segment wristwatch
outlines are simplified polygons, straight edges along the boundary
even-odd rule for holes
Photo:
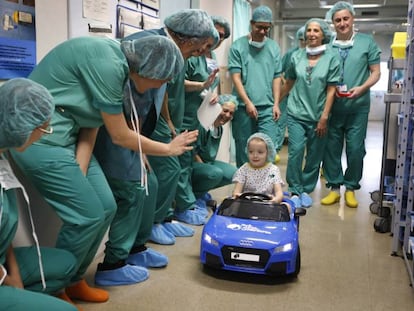
[[[2,285],[7,275],[7,271],[4,266],[0,264],[0,268],[3,273],[3,275],[0,279],[0,286]]]

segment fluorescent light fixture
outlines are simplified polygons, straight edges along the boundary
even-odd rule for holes
[[[354,4],[353,7],[354,9],[365,8],[374,8],[381,7],[384,5],[378,4]],[[322,5],[323,1],[321,1],[321,3],[320,8],[329,9],[333,7],[333,5]]]

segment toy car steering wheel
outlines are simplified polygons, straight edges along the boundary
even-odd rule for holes
[[[253,201],[261,201],[270,200],[272,199],[269,195],[261,193],[247,192],[245,192],[239,196],[240,197],[238,198],[245,199]]]

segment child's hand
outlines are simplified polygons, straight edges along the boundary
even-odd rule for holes
[[[238,198],[241,194],[242,193],[233,193],[233,198]]]
[[[278,198],[278,196],[270,195],[271,197],[271,202],[279,204],[282,202],[282,198]]]

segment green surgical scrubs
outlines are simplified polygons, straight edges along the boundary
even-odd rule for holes
[[[324,176],[327,181],[327,187],[339,188],[340,185],[345,185],[346,189],[351,190],[356,190],[360,188],[360,181],[362,177],[364,157],[366,153],[365,142],[370,106],[370,92],[369,90],[357,98],[353,99],[341,98],[335,98],[335,102],[331,112],[327,142],[328,147],[325,152],[323,163]],[[381,51],[371,35],[356,33],[354,37],[354,43],[352,47],[346,49],[340,54],[339,47],[331,46],[341,62],[342,83],[346,84],[348,89],[361,85],[367,80],[370,74],[369,65],[380,64],[380,57]],[[345,142],[345,149],[347,166],[344,174],[341,161],[343,146]]]
[[[238,94],[235,88],[233,88],[233,94],[238,98],[239,106],[234,115],[232,123],[232,131],[235,142],[236,154],[236,163],[238,167],[247,162],[246,146],[247,140],[254,132],[262,132],[268,135],[277,146],[277,122],[273,118],[273,107],[274,103],[273,88],[273,80],[281,76],[282,68],[280,49],[275,40],[267,39],[264,48],[260,49],[250,46],[248,37],[244,36],[236,40],[232,45],[229,52],[228,61],[228,69],[231,74],[240,73],[243,86],[248,96],[257,109],[258,115],[258,119],[254,120],[247,114],[245,105]]]
[[[322,137],[317,136],[315,130],[325,105],[328,85],[337,85],[339,78],[339,61],[329,48],[321,55],[316,65],[310,70],[305,49],[298,50],[292,54],[291,60],[291,64],[285,73],[286,79],[295,80],[294,86],[290,92],[287,105],[287,110],[288,118],[287,122],[289,138],[288,149],[288,160],[286,178],[289,185],[289,191],[295,194],[310,193],[314,190],[319,176],[319,169],[323,156],[323,151],[325,146],[326,136]],[[306,149],[306,162],[303,164],[305,153]]]
[[[283,100],[279,103],[279,107],[281,114],[278,120],[277,125],[276,141],[275,146],[277,153],[282,149],[285,138],[286,131],[287,125],[287,107],[288,95],[286,95]],[[285,55],[282,58],[282,70],[284,73],[287,69],[290,63],[290,60],[292,53],[300,48],[296,47],[287,51]]]
[[[181,169],[180,163],[177,156],[166,157],[148,156],[148,159],[157,177],[159,190],[158,191],[155,215],[155,223],[160,223],[164,222],[165,218],[172,216],[171,208],[174,200]],[[184,86],[185,74],[186,70],[185,66],[180,74],[167,84],[168,104],[171,120],[175,127],[178,134],[182,126],[184,114],[184,95],[185,91]],[[167,143],[171,142],[172,136],[171,131],[165,119],[161,115],[151,138],[157,141]]]
[[[39,310],[77,311],[76,307],[64,301],[47,294],[56,294],[70,284],[71,279],[76,271],[76,258],[69,252],[64,250],[44,247],[40,248],[42,261],[43,270],[46,282],[46,288],[43,292],[37,249],[33,246],[28,247],[20,247],[14,248],[14,252],[24,286],[24,290],[4,285],[0,285],[0,310],[12,310],[14,311]],[[4,191],[0,208],[1,212],[0,235],[0,264],[7,267],[6,262],[6,253],[12,242],[16,232],[18,224],[18,213],[17,202],[14,189]]]
[[[217,128],[217,133],[212,133],[214,131],[206,130],[201,125],[199,128],[199,134],[196,146],[195,151],[203,161],[202,163],[198,162],[193,162],[192,182],[192,186],[195,196],[198,198],[210,190],[220,187],[231,184],[233,176],[237,169],[235,166],[225,162],[217,160],[216,159],[223,131],[222,127]]]
[[[122,105],[124,85],[127,80],[129,72],[127,61],[117,41],[111,39],[92,37],[81,37],[68,40],[58,46],[48,53],[33,71],[29,78],[45,86],[52,94],[56,108],[49,124],[55,129],[52,135],[43,135],[41,139],[23,152],[13,152],[13,158],[23,171],[58,214],[63,223],[55,246],[72,252],[78,260],[77,271],[73,281],[80,280],[92,261],[116,210],[116,204],[110,188],[100,167],[94,156],[92,155],[86,175],[81,171],[76,159],[76,144],[80,128],[97,128],[104,124],[100,113],[117,114],[122,113]]]
[[[177,210],[182,211],[189,209],[195,204],[197,198],[194,193],[192,187],[193,156],[194,156],[193,152],[186,152],[178,157],[179,158],[181,169],[175,196],[176,208]],[[199,128],[199,122],[197,116],[197,111],[203,100],[200,95],[200,91],[195,91],[193,92],[185,92],[185,106],[183,122],[181,127],[181,131],[186,130],[194,130]],[[190,57],[187,61],[185,80],[203,82],[207,80],[210,74],[208,67],[206,56],[201,56],[199,57]],[[212,85],[211,89],[215,88],[219,82],[218,76]],[[217,58],[213,52],[213,59]]]

